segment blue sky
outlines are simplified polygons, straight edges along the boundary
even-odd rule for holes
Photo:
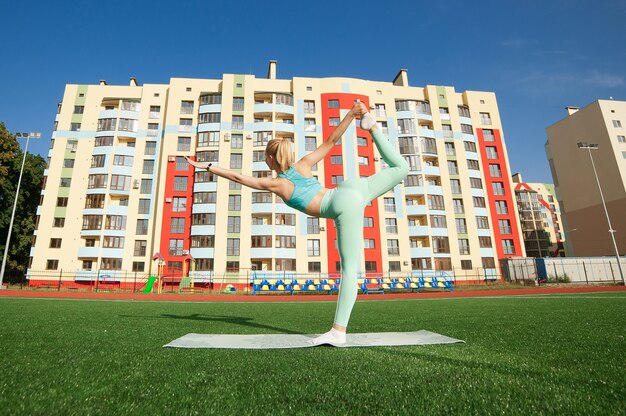
[[[527,182],[552,182],[543,147],[546,139],[545,128],[564,117],[564,106],[584,106],[597,99],[626,100],[626,31],[624,27],[626,0],[567,1],[563,0],[525,1],[459,1],[433,2],[397,0],[393,2],[371,1],[352,2],[330,1],[159,1],[21,1],[1,2],[0,49],[0,121],[4,121],[10,131],[41,131],[45,139],[31,144],[33,152],[47,154],[57,102],[61,100],[65,84],[93,84],[104,78],[111,84],[127,84],[130,76],[136,76],[140,83],[167,83],[170,77],[220,78],[222,73],[242,73],[265,77],[268,59],[278,59],[278,78],[345,76],[390,82],[401,67],[408,69],[410,85],[452,85],[458,90],[487,90],[497,94],[512,171],[520,171]]]

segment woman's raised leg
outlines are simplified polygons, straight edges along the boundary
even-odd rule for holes
[[[367,178],[368,186],[368,200],[372,200],[387,192],[400,183],[407,176],[409,169],[408,164],[399,152],[390,142],[374,122],[370,130],[370,133],[377,148],[382,158],[389,167]],[[364,117],[372,117],[368,112]]]

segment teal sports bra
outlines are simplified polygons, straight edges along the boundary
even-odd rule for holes
[[[280,173],[277,175],[290,181],[294,184],[294,190],[289,200],[285,202],[288,206],[301,211],[305,209],[322,188],[322,186],[319,181],[312,177],[304,177],[292,166],[285,172]]]

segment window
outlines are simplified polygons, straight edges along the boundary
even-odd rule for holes
[[[461,266],[462,270],[471,270],[472,268],[472,261],[470,260],[461,260]]]
[[[467,159],[468,169],[473,170],[480,170],[479,163],[477,160],[469,159]]]
[[[193,203],[196,204],[202,204],[215,203],[216,201],[216,193],[214,192],[198,192],[193,194]]]
[[[228,206],[228,210],[231,211],[240,211],[241,209],[241,196],[239,195],[229,195]]]
[[[138,219],[137,222],[136,231],[136,235],[147,235],[148,233],[148,219]]]
[[[495,141],[495,137],[492,129],[484,129],[483,132],[484,141],[489,142],[493,142]]]
[[[317,149],[316,137],[306,136],[305,139],[305,150],[308,151],[313,151]]]
[[[60,187],[69,187],[71,183],[71,178],[62,178],[64,177],[60,178]]]
[[[490,113],[486,112],[481,112],[480,114],[479,112],[481,124],[486,125],[491,125],[491,122]]]
[[[230,157],[230,168],[233,169],[240,169],[242,168],[242,164],[243,156],[242,154],[231,154]]]
[[[118,215],[107,215],[105,219],[105,229],[108,230],[125,230],[126,222],[126,216]]]
[[[457,162],[452,160],[448,160],[447,162],[448,170],[450,175],[459,175]]]
[[[451,138],[453,137],[453,133],[451,125],[444,124],[442,125],[443,137],[446,138]]]
[[[457,218],[456,217],[455,222],[457,233],[461,234],[465,234],[467,233],[467,229],[466,222],[465,218]]]
[[[192,225],[215,225],[215,213],[202,213],[200,214],[192,214]]]
[[[412,270],[431,270],[432,268],[431,263],[431,259],[429,258],[412,258],[411,261]]]
[[[432,239],[432,243],[433,253],[450,253],[450,249],[449,244],[448,237],[437,236],[433,236]]]
[[[190,151],[191,145],[191,137],[178,137],[177,150],[178,151]]]
[[[478,216],[476,217],[477,223],[477,228],[480,229],[489,229],[489,226],[488,217],[484,216]]]
[[[147,159],[143,161],[142,174],[152,174],[154,170],[154,160],[152,159]]]
[[[100,230],[102,227],[102,215],[83,215],[83,221],[82,230]]]
[[[83,260],[82,263],[82,270],[92,270],[93,264],[93,260]]]
[[[149,117],[151,119],[156,119],[160,118],[160,106],[150,106]]]
[[[495,201],[496,205],[496,210],[497,214],[505,215],[508,214],[508,209],[507,202],[503,200],[497,200]]]
[[[252,202],[253,204],[264,203],[271,203],[272,201],[272,193],[270,192],[252,192]]]
[[[612,123],[613,123],[613,127],[617,128],[621,128],[622,126],[621,121],[619,120],[613,120]]]
[[[331,179],[331,183],[335,185],[338,185],[343,182],[344,178],[343,179],[343,175],[332,175]]]
[[[268,142],[268,141],[272,139],[272,132],[270,131],[261,131],[257,132],[254,132],[253,137],[253,146],[266,146]]]
[[[513,254],[515,253],[514,240],[504,239],[502,242],[503,253],[506,254]]]
[[[118,127],[118,131],[122,131],[135,132],[137,131],[138,121],[139,120],[132,119],[120,118],[119,120]]]
[[[384,206],[385,212],[391,213],[395,213],[396,209],[395,198],[391,197],[385,197],[384,200]]]
[[[483,197],[472,197],[473,205],[474,207],[481,208],[485,208],[486,206],[485,198]]]
[[[156,142],[151,141],[147,141],[145,147],[145,152],[143,152],[147,155],[155,155],[156,153]]]
[[[233,97],[233,111],[243,111],[244,109],[244,98],[242,97]]]
[[[415,137],[402,137],[398,138],[400,153],[403,154],[417,154],[419,150],[418,151],[417,138]]]
[[[233,116],[232,119],[232,130],[243,130],[244,126],[244,117],[242,116]]]
[[[214,236],[210,235],[201,235],[197,236],[191,236],[191,247],[194,248],[213,248],[214,246],[214,240],[215,240]]]
[[[184,240],[182,239],[170,239],[169,242],[169,249],[168,254],[171,256],[181,256],[183,255],[184,245]]]
[[[145,270],[145,263],[143,262],[133,262],[132,265],[132,272],[144,272]]]
[[[444,210],[445,208],[444,203],[444,199],[442,195],[428,195],[428,205],[429,209],[438,210]]]
[[[275,238],[275,247],[278,248],[296,248],[296,240],[295,236],[285,236],[277,235]]]
[[[445,228],[447,227],[447,223],[446,218],[444,215],[430,215],[430,226],[433,228]]]
[[[618,135],[617,138],[618,142],[621,143],[626,143],[626,137],[623,135]]]
[[[365,156],[358,156],[358,162],[360,166],[365,166],[369,165],[369,158]]]
[[[469,241],[468,239],[459,239],[458,242],[459,249],[459,253],[462,255],[468,255],[470,254]]]
[[[307,251],[309,256],[320,256],[320,240],[314,239],[316,240],[308,240],[307,243]]]
[[[464,145],[465,151],[470,152],[477,152],[476,144],[472,142],[466,141],[464,141]]]
[[[138,210],[138,214],[149,214],[150,212],[150,200],[148,199],[139,199]]]
[[[308,272],[311,273],[317,273],[321,272],[321,263],[319,262],[308,262]]]
[[[386,117],[386,111],[385,104],[375,104],[375,113],[377,117]]]
[[[180,118],[179,121],[179,131],[184,132],[191,132],[192,130],[192,119],[184,118]]]
[[[328,108],[339,108],[339,100],[335,99],[332,99],[328,101]]]
[[[110,236],[104,236],[103,241],[103,247],[106,248],[123,248],[124,246],[124,237]]]
[[[487,146],[486,149],[487,158],[491,160],[496,160],[498,159],[498,155],[496,147],[491,146]]]
[[[423,186],[423,177],[420,175],[408,175],[405,179],[404,185],[407,186]]]
[[[317,218],[307,217],[307,234],[317,234],[320,232],[319,225],[319,218]]]
[[[367,145],[367,140],[365,138],[361,137],[357,137],[357,146],[362,147],[366,147]]]
[[[108,179],[108,175],[106,174],[93,174],[88,176],[88,188],[90,189],[101,188],[106,188],[107,181]]]
[[[271,240],[272,237],[269,235],[262,235],[260,236],[252,236],[251,239],[251,248],[270,248],[272,247]]]
[[[149,137],[157,137],[158,135],[158,123],[148,123],[148,126],[146,135]]]
[[[113,174],[111,177],[111,181],[110,188],[111,190],[130,191],[131,180],[132,180],[131,176],[121,175],[117,175]]]
[[[330,117],[329,120],[329,126],[338,126],[340,122],[340,118],[338,117]]]
[[[404,155],[403,157],[409,166],[409,170],[413,172],[422,170],[421,169],[421,160],[419,156],[417,155]]]
[[[198,119],[198,123],[220,123],[221,121],[221,113],[214,112],[216,113],[203,113],[199,114]]]
[[[399,119],[398,122],[398,133],[401,134],[415,134],[416,132],[415,121],[412,119]]]
[[[106,197],[102,194],[88,194],[90,195],[86,195],[85,204],[85,208],[95,208],[100,209],[104,207],[104,197]]]
[[[394,256],[398,256],[400,255],[399,250],[399,241],[396,239],[389,239],[391,240],[387,240],[387,247],[388,255]]]
[[[315,112],[315,103],[314,101],[306,100],[304,102],[304,113],[307,114],[314,114]]]
[[[71,123],[70,126],[70,131],[72,131],[79,132],[81,128],[81,123]]]
[[[501,196],[505,195],[504,186],[505,185],[501,182],[493,182],[492,185],[494,195]]]
[[[331,156],[331,164],[336,165],[342,165],[343,163],[342,156],[340,155],[335,155]]]
[[[451,259],[449,258],[435,258],[434,262],[435,270],[439,271],[446,270],[452,270],[452,266]]]
[[[48,259],[46,263],[46,270],[57,270],[58,268],[58,260],[52,260]]]
[[[57,228],[61,228],[64,227],[65,218],[61,217],[55,217],[53,221],[53,227]]]
[[[133,163],[133,156],[123,155],[114,155],[113,164],[113,165],[118,166],[123,166],[132,167]]]
[[[315,132],[316,130],[316,126],[315,119],[313,118],[305,118],[305,132]]]
[[[221,95],[219,94],[208,94],[200,96],[200,104],[202,105],[217,104],[221,104]]]
[[[52,248],[59,248],[61,247],[62,239],[60,238],[51,238],[50,240],[49,247]]]
[[[385,220],[386,228],[386,232],[389,234],[398,234],[397,221],[395,218],[386,218]]]
[[[453,142],[445,142],[444,146],[445,146],[446,155],[449,156],[455,156],[456,154],[455,147]]]
[[[494,258],[490,257],[483,257],[481,258],[482,262],[482,267],[486,269],[488,268],[490,269],[494,269],[495,267],[495,262]]]
[[[364,248],[367,249],[374,249],[375,247],[375,240],[373,239],[364,239]]]
[[[502,172],[499,164],[489,164],[489,169],[491,177],[496,178],[502,177]]]
[[[462,133],[467,134],[473,135],[473,129],[471,125],[463,124],[461,124],[461,129]]]
[[[275,263],[276,265],[276,270],[279,271],[295,271],[295,268],[296,264],[295,259],[279,259],[277,258]]]
[[[490,248],[491,246],[491,237],[480,236],[479,238],[478,236],[478,244],[479,244],[481,248]]]
[[[482,189],[482,180],[479,178],[470,178],[470,184],[471,188],[478,189]]]
[[[227,232],[230,233],[239,233],[240,231],[241,221],[241,217],[237,216],[229,216],[227,222]]]
[[[175,176],[174,181],[174,191],[182,192],[187,191],[188,187],[188,177],[184,176]]]
[[[242,149],[243,147],[243,134],[232,134],[231,137],[231,149]]]
[[[422,141],[422,152],[425,153],[433,154],[437,154],[436,143],[435,139],[429,138],[423,138]]]
[[[149,194],[151,193],[152,183],[152,179],[141,179],[140,189],[140,193],[143,194]]]
[[[173,197],[172,204],[172,212],[186,212],[186,206],[187,198],[185,197]]]
[[[507,219],[500,219],[502,220],[498,220],[499,229],[501,234],[511,234],[512,232],[510,221]]]

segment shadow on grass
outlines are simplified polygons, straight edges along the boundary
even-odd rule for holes
[[[303,334],[302,332],[254,322],[254,318],[237,316],[213,316],[200,314],[185,315],[163,314],[159,316],[143,316],[142,318],[176,319],[183,320],[203,321],[208,322],[215,322],[239,325],[254,328],[268,330],[281,333],[290,334]],[[132,318],[138,318],[139,316],[124,315],[119,317]]]

